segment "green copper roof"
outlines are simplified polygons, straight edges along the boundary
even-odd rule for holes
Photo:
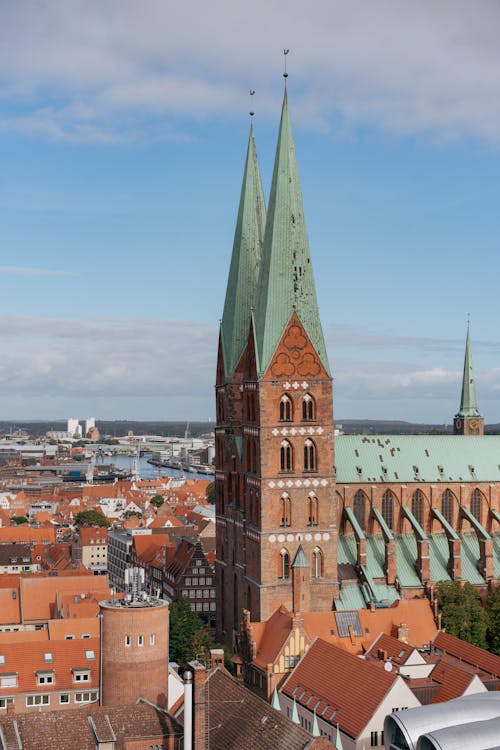
[[[470,332],[468,323],[467,330],[466,343],[463,376],[461,398],[460,409],[456,416],[463,417],[479,417],[481,416],[478,410],[477,405],[474,379],[470,346]]]
[[[294,144],[285,91],[266,225],[262,258],[259,276],[255,317],[257,354],[259,374],[264,373],[268,366],[290,318],[295,310],[324,366],[329,373],[328,360],[319,315],[313,274]]]
[[[416,484],[430,482],[445,485],[449,482],[500,482],[500,435],[475,436],[445,435],[341,435],[335,437],[335,460],[337,484],[374,482]]]
[[[302,547],[302,545],[299,545],[296,554],[292,563],[292,568],[305,568],[309,567],[309,563]]]
[[[242,187],[223,314],[221,325],[221,335],[226,377],[231,377],[243,353],[247,342],[250,324],[251,310],[255,304],[256,291],[266,217],[266,211],[261,179],[252,128],[251,127],[248,146]]]

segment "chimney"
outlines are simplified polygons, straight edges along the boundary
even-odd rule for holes
[[[210,649],[210,668],[211,670],[215,669],[219,667],[224,668],[224,649]]]
[[[198,660],[188,663],[193,673],[193,737],[192,750],[205,750],[207,738],[206,734],[207,720],[207,702],[206,698],[207,688],[207,674],[205,666]],[[185,750],[187,750],[187,746],[185,743]]]
[[[189,670],[183,673],[184,689],[184,750],[192,750],[193,746],[192,741],[192,722],[193,712],[192,689],[193,675]]]

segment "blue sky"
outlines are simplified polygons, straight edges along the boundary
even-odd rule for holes
[[[495,2],[442,1],[438,4],[346,1],[251,3],[189,3],[94,0],[9,3],[0,1],[0,415],[12,419],[95,415],[99,418],[204,419],[214,416],[213,391],[218,320],[221,315],[249,128],[250,88],[254,88],[255,134],[266,195],[269,189],[282,96],[282,50],[288,47],[289,97],[320,309],[335,381],[336,418],[386,418],[449,423],[458,406],[467,316],[470,312],[479,405],[488,422],[500,421],[499,247],[500,151],[500,49],[496,41],[500,9]]]

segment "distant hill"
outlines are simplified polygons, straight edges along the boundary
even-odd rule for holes
[[[337,419],[336,426],[342,425],[342,430],[347,434],[452,434],[452,425],[417,423],[395,420],[363,420]],[[136,435],[145,434],[154,434],[164,436],[185,436],[187,421],[161,421],[97,420],[96,424],[102,436],[108,436],[112,438],[125,436],[130,432]],[[27,420],[25,421],[0,421],[0,434],[5,434],[18,429],[24,430],[32,437],[40,437],[50,430],[64,431],[66,427],[66,421],[58,421]],[[203,434],[213,431],[215,426],[213,422],[189,422],[189,432],[192,437],[197,437]],[[500,424],[496,423],[486,426],[485,430],[487,434],[500,434]]]

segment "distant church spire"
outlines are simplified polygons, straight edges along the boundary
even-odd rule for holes
[[[255,305],[255,299],[266,217],[266,210],[261,178],[253,133],[253,126],[251,126],[234,240],[224,308],[221,324],[221,336],[225,375],[229,379],[233,374],[247,344],[252,309]]]
[[[467,330],[462,387],[460,408],[454,419],[454,434],[476,435],[480,435],[484,434],[484,420],[478,410],[476,397],[474,376],[472,362],[470,342],[470,326],[468,321]]]
[[[257,293],[255,317],[255,328],[258,370],[261,375],[265,372],[279,343],[292,314],[296,312],[327,373],[329,368],[323,333],[320,321],[304,214],[303,204],[294,144],[288,108],[287,93],[285,89],[268,211]]]

